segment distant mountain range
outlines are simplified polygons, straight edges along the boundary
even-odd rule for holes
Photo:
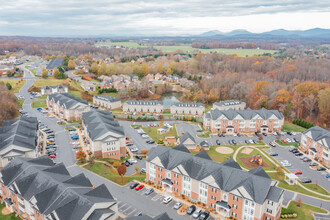
[[[229,38],[227,37],[236,38],[240,38],[244,37],[257,38],[259,39],[264,38],[269,39],[274,38],[279,39],[277,38],[290,39],[298,39],[296,38],[303,39],[311,39],[315,38],[320,39],[330,40],[330,29],[314,28],[315,29],[303,30],[291,30],[279,29],[261,33],[253,33],[243,29],[236,30],[226,33],[217,30],[213,30],[206,32],[202,33],[196,37],[209,38]]]

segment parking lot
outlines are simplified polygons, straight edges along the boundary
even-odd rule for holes
[[[145,192],[150,186],[145,187],[137,192],[135,189],[130,189],[130,184],[129,184],[124,187],[128,189],[131,191],[131,192],[139,196],[147,198],[151,201],[156,204],[157,203],[161,205],[163,211],[170,212],[176,212],[178,211],[173,208],[175,203],[179,201],[179,200],[174,199],[170,202],[166,204],[163,203],[163,199],[166,197],[163,195],[161,195],[155,192],[154,192],[149,195],[145,195]],[[135,206],[129,204],[122,201],[118,201],[118,211],[127,216],[133,216],[137,213],[141,211],[137,209],[133,207]],[[177,217],[174,219],[193,219],[192,216],[185,214],[186,215],[181,215],[177,214]],[[210,220],[214,220],[215,219],[211,217],[207,218]]]

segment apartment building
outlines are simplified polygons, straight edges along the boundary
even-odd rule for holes
[[[93,97],[93,104],[110,109],[120,109],[121,107],[121,101],[120,99],[105,95],[98,95]]]
[[[247,172],[242,170],[238,163],[231,159],[221,163],[214,162],[204,150],[201,151],[195,155],[191,154],[187,148],[182,145],[171,148],[160,145],[151,149],[146,160],[146,167],[147,171],[146,178],[150,181],[172,193],[185,196],[194,202],[201,202],[216,211],[218,216],[222,218],[233,218],[245,220],[270,220],[279,219],[282,206],[284,190],[276,187],[276,181],[273,181],[261,167],[257,167]]]
[[[213,105],[213,109],[226,110],[232,109],[237,110],[244,110],[246,107],[246,103],[238,100],[224,100],[226,101],[215,102]]]
[[[66,93],[68,92],[68,88],[66,86],[62,85],[57,85],[59,86],[46,86],[41,88],[41,94],[44,95],[48,95],[56,93]]]
[[[159,101],[155,101],[133,100],[127,100],[123,105],[123,111],[126,112],[130,112],[149,113],[162,113],[164,109],[163,104],[163,103]]]
[[[12,120],[5,120],[0,128],[0,168],[5,166],[16,157],[20,157],[35,158],[37,155],[37,150],[39,143],[38,121],[36,117],[28,117],[22,116]]]
[[[171,105],[170,110],[171,114],[176,115],[203,115],[205,111],[205,107],[204,104],[200,103],[188,103],[180,102],[178,103],[173,103],[175,104]]]
[[[252,110],[249,108],[245,110],[233,110],[235,109],[224,110],[214,109],[205,114],[204,113],[203,124],[204,129],[212,131],[214,133],[234,133],[253,132],[270,133],[281,130],[283,126],[284,120],[284,115],[277,110],[268,110],[264,108],[257,110]]]
[[[34,159],[22,158],[16,158],[0,171],[0,200],[5,203],[7,209],[17,214],[21,219],[38,220],[64,220],[68,219],[73,220],[105,220],[103,219],[113,220],[117,218],[117,203],[107,188],[104,184],[95,187],[86,176],[82,173],[72,177],[63,163],[56,164],[46,156],[42,156]]]
[[[197,144],[195,138],[188,132],[184,133],[179,139],[179,143],[185,146],[187,149],[192,150],[196,150],[197,146]]]
[[[48,96],[46,100],[49,111],[59,116],[59,117],[68,121],[77,120],[81,120],[82,113],[90,111],[90,106],[89,106],[87,101],[81,99],[67,93],[56,93]]]
[[[82,114],[82,125],[85,137],[87,138],[87,145],[89,149],[95,157],[119,159],[122,157],[126,156],[126,149],[125,134],[123,128],[119,125],[118,121],[114,120],[113,114],[108,111],[96,109]]]
[[[318,161],[320,161],[324,163],[329,169],[330,167],[330,131],[329,131],[318,126],[314,126],[314,127],[308,129],[303,132],[302,133],[300,145],[300,149],[313,158]]]
[[[96,86],[95,83],[84,80],[83,80],[80,85],[84,90],[85,91],[94,91],[96,90]]]
[[[169,217],[167,213],[163,213],[154,217],[147,216],[147,215],[138,216],[126,217],[128,218],[123,218],[123,220],[173,220],[173,219]]]

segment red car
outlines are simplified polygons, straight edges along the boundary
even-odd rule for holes
[[[296,171],[294,171],[293,174],[298,175],[302,175],[302,171],[298,170]]]
[[[57,157],[53,154],[48,156],[50,159],[53,159]]]
[[[135,190],[137,190],[137,191],[144,188],[144,185],[143,186],[142,184],[137,186],[136,185]]]

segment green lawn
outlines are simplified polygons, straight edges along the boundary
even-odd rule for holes
[[[2,214],[2,210],[5,206],[5,204],[0,204],[0,219],[3,220],[20,220],[20,219],[19,217],[15,217],[15,213],[12,213],[8,215],[4,215]]]
[[[162,140],[164,136],[177,136],[177,134],[175,124],[173,124],[173,126],[168,133],[163,134],[159,134],[157,133],[157,129],[161,128],[159,127],[142,127],[142,128],[150,137],[151,138],[155,141]],[[136,126],[135,124],[134,128]]]
[[[73,127],[65,127],[65,130],[74,129],[76,128]]]
[[[283,172],[279,173],[278,172],[276,173],[268,173],[269,176],[273,179],[279,181],[278,185],[277,186],[281,188],[297,192],[303,194],[304,194],[318,198],[320,198],[329,201],[330,199],[327,197],[321,196],[316,194],[309,191],[307,191],[301,187],[297,185],[290,185],[286,182],[284,180],[284,174]],[[320,190],[318,193],[319,193],[322,191]]]
[[[205,131],[204,129],[203,134],[198,134],[197,136],[200,138],[209,138],[211,133],[211,131]]]
[[[43,88],[41,87],[47,86],[51,86],[64,85],[62,84],[66,81],[62,79],[47,78],[49,79],[36,79],[33,85],[36,87]]]
[[[180,51],[190,53],[199,53],[197,52],[205,53],[209,53],[214,52],[226,54],[230,55],[231,54],[235,54],[239,56],[246,56],[261,55],[265,53],[268,53],[273,54],[278,51],[274,50],[252,49],[229,49],[225,48],[211,49],[204,49],[192,48],[190,44],[182,44],[184,45],[170,46],[153,46],[154,48],[163,52],[173,52]],[[119,46],[131,48],[142,48],[147,47],[150,45],[144,44],[139,44],[136,42],[109,42],[105,43],[99,42],[101,43],[96,44],[96,46]]]
[[[79,120],[80,121],[76,121],[72,120],[74,121],[68,121],[66,122],[70,124],[77,123],[81,123],[83,121]]]
[[[25,99],[20,99],[22,100],[18,100],[18,108],[23,108],[23,105],[25,101]]]
[[[39,99],[46,99],[47,97],[47,95],[43,95],[39,97],[36,98]]]
[[[253,155],[258,156],[256,155],[260,155],[263,157],[261,157],[264,163],[265,163],[269,166],[267,167],[262,167],[267,171],[272,170],[276,170],[276,165],[267,158],[257,150],[255,149],[248,155],[241,152],[245,149],[244,148],[242,149],[241,149],[237,155],[237,161],[241,167],[243,167],[247,169],[252,169],[254,168],[249,168],[245,166],[245,165],[240,159],[240,158],[244,158],[248,157],[252,158]]]
[[[9,90],[15,93],[19,93],[20,89],[25,85],[26,81],[27,80],[23,80],[21,81],[20,79],[17,79],[13,80],[1,80],[0,82],[4,82],[2,83],[7,84],[7,82],[11,84],[12,88],[13,89]]]
[[[284,122],[283,129],[281,130],[288,132],[302,132],[306,130],[305,128],[299,126],[292,123],[286,122]]]
[[[33,107],[31,108],[46,108],[47,106],[46,101],[44,100],[38,100],[33,102],[32,102],[31,106]]]
[[[68,93],[75,96],[76,97],[81,98],[81,93],[82,92],[78,91],[69,90]]]
[[[290,146],[299,147],[300,144],[298,143],[283,143],[282,141],[276,140],[275,141],[276,143],[282,146]]]
[[[326,214],[328,212],[324,209],[319,209],[321,208],[313,206],[303,203],[302,203],[299,208],[297,205],[297,201],[291,201],[289,204],[288,208],[282,208],[281,213],[281,215],[286,214],[290,214],[295,213],[297,214],[297,218],[294,219],[299,220],[313,220],[314,218],[312,214],[312,212],[317,213],[322,213]],[[285,218],[281,218],[279,219],[283,219]],[[304,202],[303,200],[302,202]]]
[[[98,162],[94,162],[96,163],[84,165],[84,168],[89,170],[109,180],[121,185],[125,185],[130,182],[134,180],[135,180],[143,182],[145,180],[146,176],[145,174],[138,173],[134,174],[131,176],[124,176],[123,179],[119,176],[117,172],[114,168],[107,166],[102,163]]]

